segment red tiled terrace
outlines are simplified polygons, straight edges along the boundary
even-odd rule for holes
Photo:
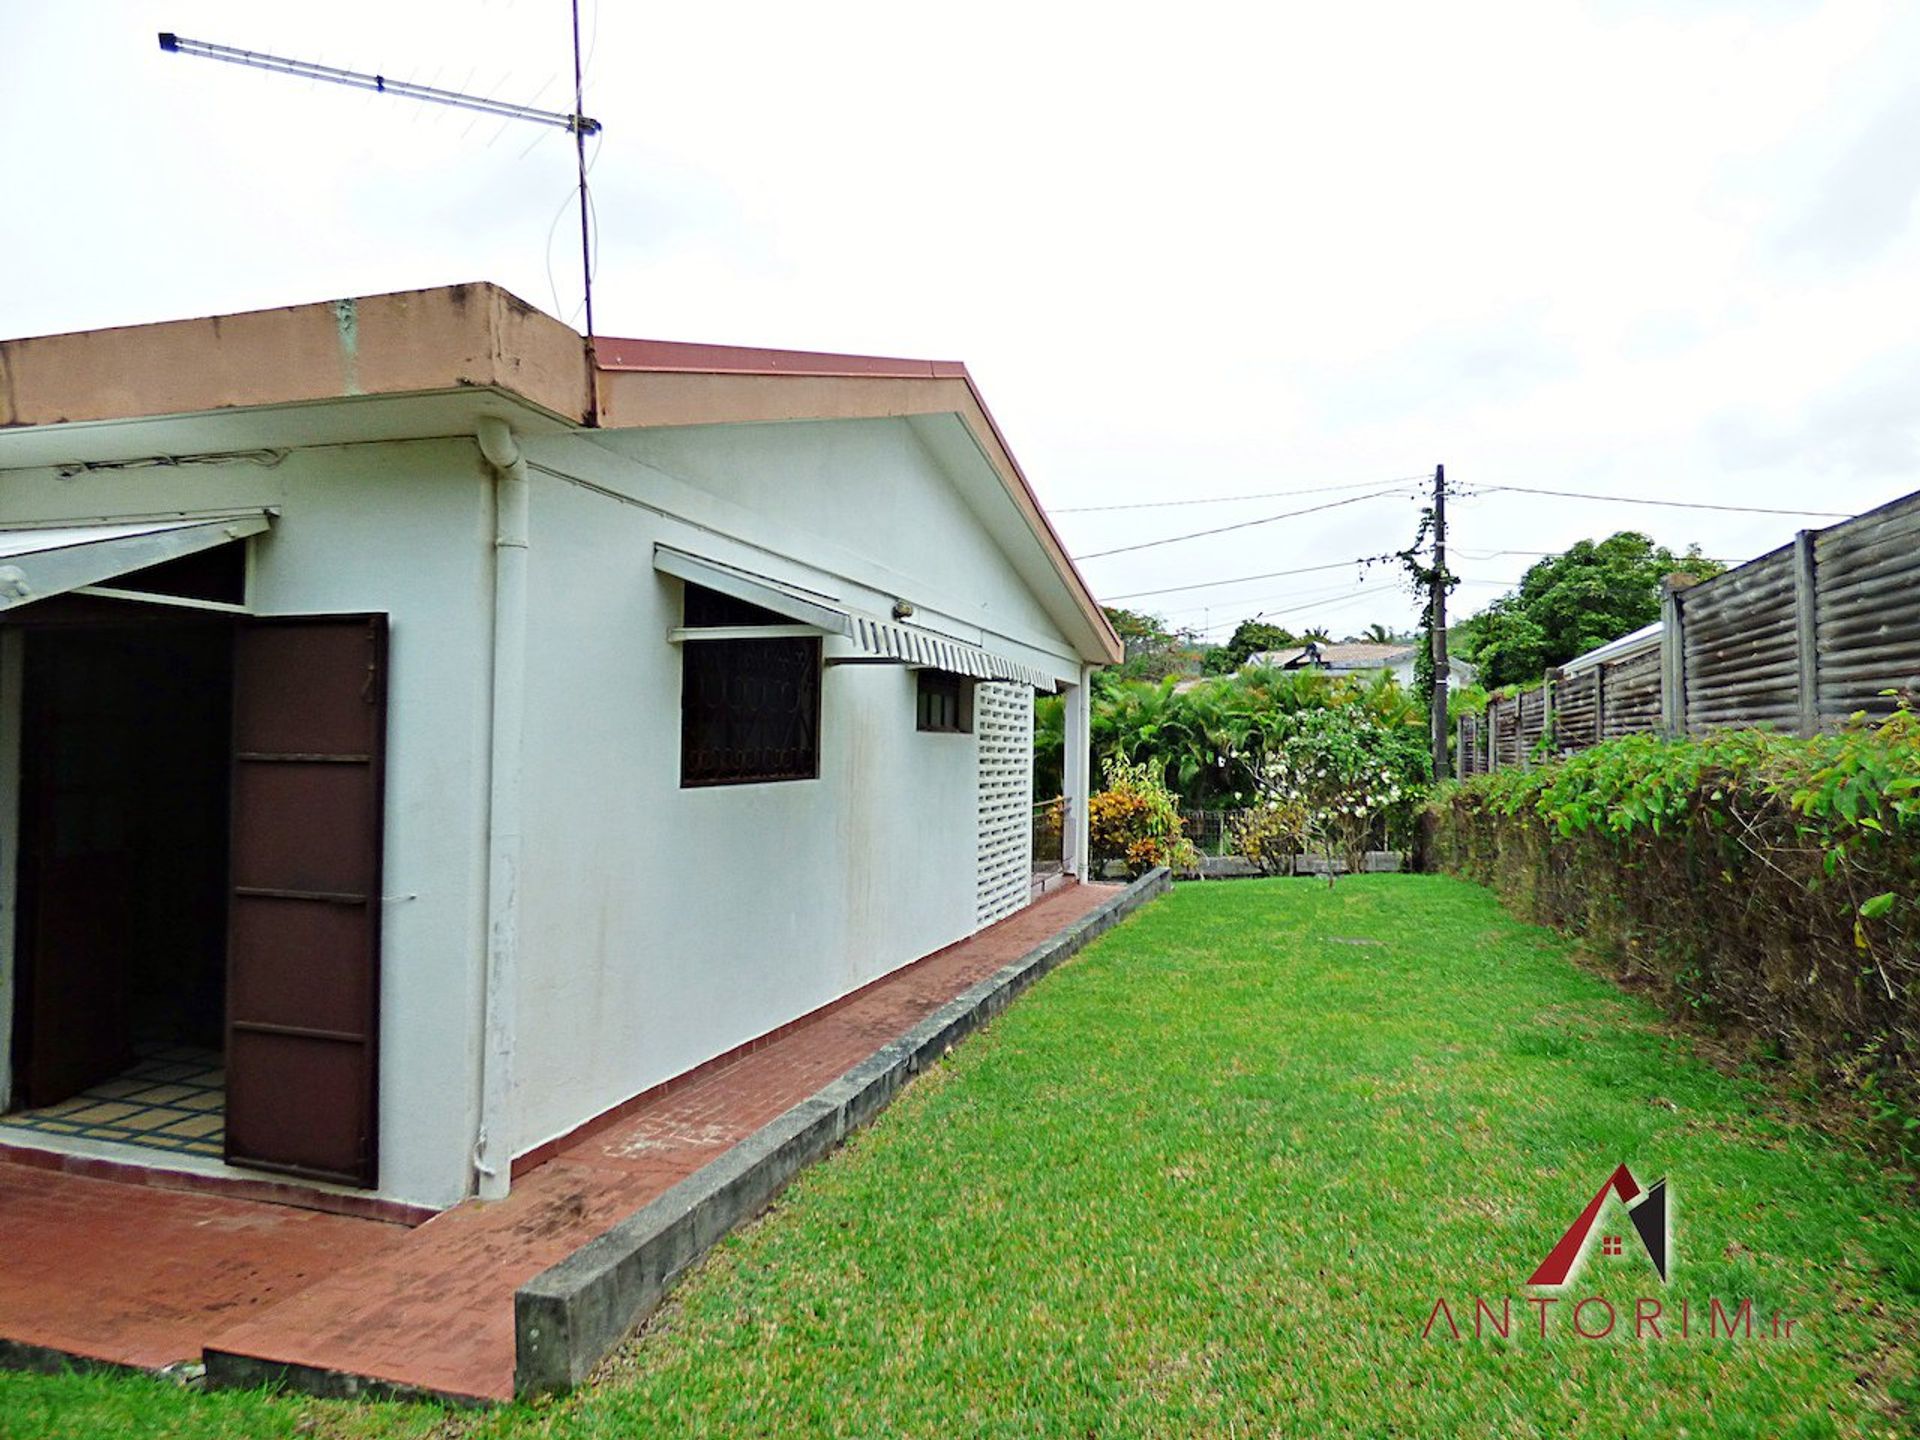
[[[148,1370],[198,1358],[209,1349],[269,1362],[365,1377],[393,1387],[489,1401],[512,1398],[515,1354],[513,1294],[518,1287],[802,1101],[952,999],[1110,899],[1117,887],[1069,884],[955,946],[926,957],[734,1056],[667,1085],[518,1176],[507,1200],[465,1203],[414,1228],[217,1194],[192,1193],[68,1174],[0,1159],[0,1340]]]

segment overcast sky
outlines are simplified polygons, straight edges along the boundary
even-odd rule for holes
[[[591,175],[600,227],[596,312],[601,333],[960,359],[968,363],[1072,551],[1086,553],[1331,502],[1448,465],[1463,613],[1501,591],[1539,552],[1625,527],[1740,560],[1823,521],[1492,493],[1503,485],[1851,513],[1920,487],[1920,5],[1789,0],[1207,5],[582,3],[591,51],[586,109],[607,126]],[[571,61],[564,0],[332,0],[326,5],[0,1],[0,115],[11,150],[0,250],[0,335],[40,334],[488,278],[579,324],[571,143],[566,136],[160,53],[158,30],[570,109]],[[1223,535],[1083,562],[1101,596],[1327,564],[1404,545],[1418,515],[1407,483],[1392,495]],[[1247,613],[1342,632],[1413,617],[1394,575],[1341,568],[1129,601],[1219,633]],[[1293,498],[1088,513],[1082,507],[1351,486]]]

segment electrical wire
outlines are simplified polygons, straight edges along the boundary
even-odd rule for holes
[[[1124,592],[1106,597],[1108,601],[1132,599],[1274,578],[1283,578],[1292,576],[1387,562],[1399,558],[1394,552],[1380,555],[1356,557],[1349,560],[1223,579],[1164,587],[1136,592]]]
[[[1383,481],[1378,480],[1229,496],[1070,507],[1050,507],[1048,514],[1098,513],[1228,503],[1346,491],[1407,483],[1428,478],[1424,476],[1405,476]]]
[[[1343,584],[1268,594],[1263,596],[1214,600],[1210,602],[1186,606],[1170,611],[1159,612],[1165,619],[1232,608],[1244,610],[1253,607],[1263,607],[1287,601],[1309,601],[1339,597],[1359,593],[1363,588],[1373,592],[1378,586],[1366,586],[1363,581],[1360,585]],[[1262,611],[1250,617],[1257,619]]]
[[[1298,510],[1193,532],[1077,555],[1075,561],[1083,561],[1142,550],[1254,527],[1316,513],[1399,493],[1391,488],[1376,491]]]
[[[1264,612],[1259,616],[1247,618],[1268,618],[1292,615],[1308,614],[1312,616],[1343,611],[1364,602],[1372,602],[1378,599],[1377,594],[1357,593],[1352,595],[1324,602],[1309,601],[1283,606]],[[1241,622],[1234,620],[1208,626],[1199,633],[1207,634]]]
[[[1850,512],[1829,512],[1814,510],[1786,509],[1653,499],[1582,492],[1574,492],[1514,485],[1483,486],[1479,493],[1489,495],[1504,492],[1664,507],[1767,515],[1840,519],[1854,518]]]

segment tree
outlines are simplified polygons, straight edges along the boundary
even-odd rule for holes
[[[1377,622],[1367,626],[1359,639],[1365,643],[1386,644],[1395,643],[1399,637],[1388,627]]]
[[[1703,580],[1725,568],[1700,555],[1697,544],[1678,555],[1639,532],[1622,531],[1600,541],[1582,540],[1560,554],[1542,559],[1528,569],[1517,588],[1451,629],[1450,640],[1458,652],[1478,665],[1481,682],[1489,687],[1535,681],[1547,670],[1660,618],[1660,581],[1670,573],[1685,573]]]
[[[1158,615],[1109,606],[1102,608],[1123,642],[1125,659],[1116,671],[1120,677],[1156,681],[1172,676],[1191,676],[1201,673],[1203,649],[1192,631],[1173,629]]]
[[[1255,654],[1273,650],[1289,648],[1299,643],[1294,635],[1283,627],[1251,618],[1239,623],[1225,645],[1210,653],[1207,660],[1207,673],[1222,674],[1236,670]]]
[[[1176,636],[1161,616],[1114,606],[1107,606],[1102,609],[1124,644],[1126,658],[1131,659],[1139,654],[1156,652],[1168,648],[1176,642]]]

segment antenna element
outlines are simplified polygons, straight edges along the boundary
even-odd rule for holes
[[[603,132],[601,122],[585,115],[582,86],[578,0],[572,5],[575,112],[563,113],[389,78],[381,74],[359,72],[207,42],[162,32],[157,37],[163,52],[213,60],[506,118],[556,127],[575,135],[581,223],[584,299],[587,340],[593,340],[592,278],[585,138]]]

